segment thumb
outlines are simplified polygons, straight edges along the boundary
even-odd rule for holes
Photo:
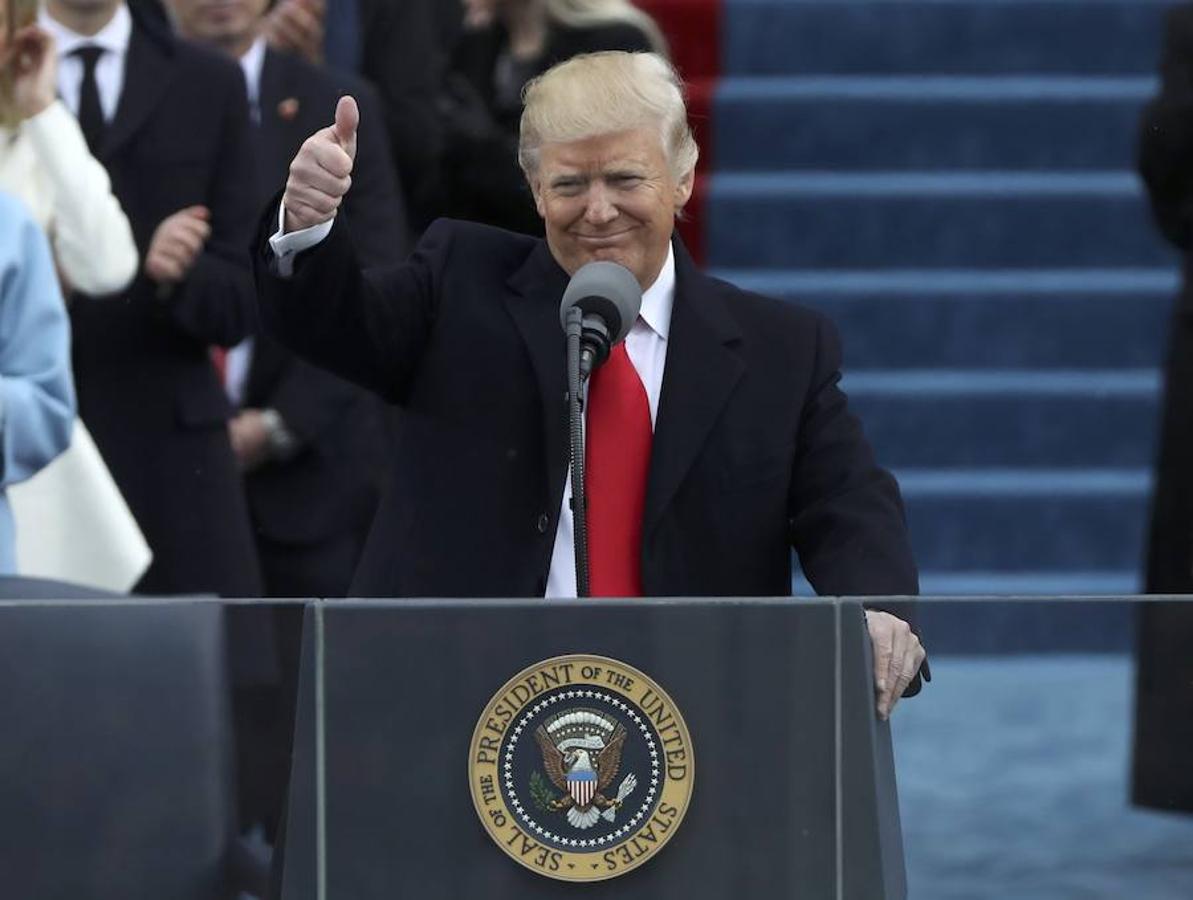
[[[197,205],[188,207],[181,211],[185,214],[191,217],[200,219],[205,221],[210,219],[210,212],[208,208],[202,205]]]
[[[339,99],[335,113],[335,122],[333,128],[337,141],[349,156],[354,159],[356,150],[356,136],[359,123],[359,111],[355,99],[348,94]]]

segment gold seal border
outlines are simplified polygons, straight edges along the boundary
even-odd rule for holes
[[[507,856],[532,871],[549,878],[570,882],[594,882],[616,878],[633,870],[656,855],[679,828],[689,806],[695,778],[695,759],[690,734],[679,708],[665,690],[642,671],[620,660],[593,654],[565,654],[530,664],[507,681],[482,710],[469,745],[468,770],[470,792],[474,807],[487,834]],[[564,851],[539,843],[519,825],[521,821],[505,802],[498,751],[492,751],[491,744],[504,745],[507,729],[537,697],[563,686],[600,689],[630,702],[658,735],[659,725],[643,708],[639,698],[645,689],[654,693],[672,715],[683,753],[684,777],[673,780],[665,748],[659,734],[664,778],[654,815],[623,840],[604,849],[585,852]],[[532,676],[565,664],[575,665],[578,676],[564,684],[545,687],[519,704],[504,721],[500,737],[489,737],[487,726],[514,689]],[[610,671],[635,682],[629,690],[606,680]],[[589,666],[600,670],[595,679],[579,676]],[[493,766],[487,787],[481,766]],[[493,752],[492,762],[482,761],[482,752]]]

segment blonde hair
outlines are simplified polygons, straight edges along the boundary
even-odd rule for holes
[[[663,146],[675,178],[681,178],[695,167],[699,152],[687,118],[682,83],[672,65],[659,54],[609,51],[572,57],[529,82],[524,89],[519,144],[519,163],[529,180],[537,171],[542,144],[570,142],[600,135],[646,127],[659,127]]]
[[[566,26],[580,28],[619,23],[634,25],[645,34],[653,50],[661,55],[667,55],[668,49],[665,37],[653,19],[628,0],[545,0],[545,11],[548,16]]]

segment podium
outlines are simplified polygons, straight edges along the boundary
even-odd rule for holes
[[[567,897],[713,900],[788,897],[832,900],[897,900],[907,893],[889,727],[876,717],[870,645],[860,603],[846,600],[776,600],[500,601],[340,601],[312,605],[306,612],[282,886],[284,900],[481,897],[502,900]],[[542,663],[571,655],[605,658],[634,670],[663,691],[686,725],[689,794],[680,819],[648,859],[609,879],[577,883],[556,879],[576,856],[550,853],[553,839],[567,849],[577,837],[600,835],[610,848],[650,819],[650,770],[627,741],[617,777],[639,773],[623,805],[604,800],[609,820],[575,827],[556,809],[591,802],[572,782],[584,765],[574,748],[588,746],[593,758],[623,738],[612,735],[616,719],[650,724],[662,745],[670,723],[645,708],[637,718],[612,687],[584,701],[587,718],[552,713],[552,690],[565,712],[564,688],[542,678],[522,681],[535,689],[511,690],[512,680]],[[484,823],[485,804],[523,811],[516,795],[528,782],[521,772],[507,773],[510,795],[482,796],[477,747],[502,745],[497,764],[511,761],[514,722],[557,737],[584,720],[608,733],[556,742],[572,768],[552,783],[536,770],[529,777],[540,812],[526,817],[527,844],[503,821],[511,836],[504,847]],[[534,856],[555,861],[555,873],[535,871]],[[664,785],[681,774],[679,766],[655,772]],[[539,760],[527,736],[517,759]],[[509,713],[540,686],[542,700]],[[598,709],[602,697],[614,706],[610,716]],[[630,678],[604,673],[612,686]],[[555,750],[543,742],[544,763]]]

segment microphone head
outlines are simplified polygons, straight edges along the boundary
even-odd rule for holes
[[[642,298],[642,290],[635,276],[626,268],[616,263],[605,261],[595,261],[582,266],[572,277],[561,302],[560,315],[561,326],[566,330],[569,309],[577,305],[586,316],[595,315],[603,320],[611,336],[610,344],[615,345],[625,339],[639,314]]]

